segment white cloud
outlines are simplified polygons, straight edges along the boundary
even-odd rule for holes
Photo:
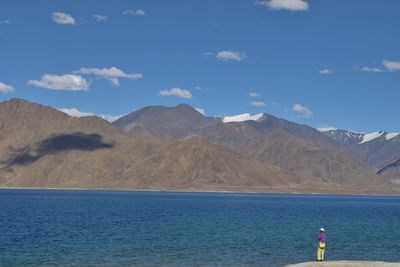
[[[134,9],[130,9],[128,10],[123,11],[123,13],[121,14],[126,15],[142,16],[144,16],[146,15],[146,12],[142,9],[132,10]]]
[[[203,88],[199,86],[195,86],[195,90],[200,91],[205,90]]]
[[[101,15],[95,14],[91,16],[96,19],[96,21],[100,22],[108,19],[106,18],[108,17]]]
[[[135,15],[138,16],[145,16],[146,14],[144,10],[140,9],[138,9],[137,11],[136,9]]]
[[[12,23],[8,20],[0,20],[0,25],[3,24],[10,24]]]
[[[54,12],[51,17],[54,22],[60,24],[65,24],[76,25],[76,21],[73,17],[72,15],[66,13],[58,12]]]
[[[310,118],[314,115],[312,111],[308,108],[300,104],[295,104],[292,108],[292,110],[298,113],[303,117],[306,118]]]
[[[242,52],[230,51],[221,51],[217,53],[216,56],[217,59],[223,61],[241,61],[245,59],[246,58],[246,54]]]
[[[400,61],[383,60],[383,62],[382,63],[384,67],[390,71],[396,71],[400,70]]]
[[[264,5],[268,7],[273,10],[281,10],[283,9],[291,11],[305,11],[309,9],[309,6],[307,1],[303,0],[269,0],[267,1],[256,1],[255,4],[262,5]]]
[[[5,93],[9,93],[14,91],[16,89],[10,85],[8,85],[4,83],[0,82],[0,92]]]
[[[259,97],[260,95],[256,92],[249,92],[248,96],[249,94],[249,97]]]
[[[319,127],[317,128],[316,129],[321,132],[325,132],[335,130],[339,129],[338,128],[330,126],[331,125],[323,124],[319,124]]]
[[[63,112],[73,117],[83,117],[96,116],[104,119],[111,123],[111,122],[115,121],[123,116],[124,115],[115,115],[117,116],[105,114],[96,114],[89,112],[84,112],[80,111],[76,108],[62,108],[58,110],[62,112]]]
[[[386,70],[391,72],[398,71],[400,70],[400,61],[396,61],[386,60],[386,59],[382,61],[382,65],[385,67],[383,68],[364,66],[360,69],[356,67],[354,67],[355,70],[359,70],[365,72],[377,72],[375,73],[385,72]]]
[[[129,74],[121,70],[116,67],[112,66],[111,68],[82,68],[78,71],[74,71],[74,73],[83,74],[89,74],[101,77],[109,80],[112,84],[113,85],[118,86],[119,82],[118,78],[138,79],[143,77],[143,75],[139,73],[135,73]]]
[[[254,107],[263,107],[267,105],[263,102],[261,101],[251,101],[253,102],[249,102],[249,106],[250,105]]]
[[[325,132],[330,131],[337,130],[337,128],[325,125],[320,125],[319,129],[318,127],[317,130],[321,132]]]
[[[235,122],[253,121],[257,121],[264,117],[264,113],[260,113],[258,114],[252,115],[248,113],[243,113],[245,114],[241,114],[232,116],[222,116],[222,120],[224,123]]]
[[[201,108],[195,108],[196,110],[204,116],[205,116],[205,110]]]
[[[67,74],[61,76],[49,74],[46,74],[42,76],[41,80],[29,80],[27,85],[30,85],[47,89],[57,90],[76,91],[85,91],[89,89],[89,84],[84,78],[79,75]]]
[[[384,72],[384,70],[380,68],[372,67],[365,66],[361,68],[360,71],[365,72],[375,72],[379,73],[380,72]]]
[[[330,74],[333,72],[329,69],[323,69],[318,72],[321,74],[326,74],[324,75],[329,74]]]
[[[193,98],[192,97],[192,95],[188,90],[180,88],[173,88],[169,89],[161,90],[159,92],[160,95],[165,96],[173,96],[189,99]]]
[[[80,70],[76,71],[75,72],[75,73],[84,74],[92,74],[97,76],[106,77],[128,78],[133,79],[138,79],[143,77],[143,75],[138,73],[128,74],[121,70],[116,67],[112,66],[111,68],[81,68]]]

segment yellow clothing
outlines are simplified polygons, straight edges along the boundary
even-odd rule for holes
[[[320,242],[318,247],[317,254],[317,260],[319,261],[323,261],[324,259],[325,243]]]

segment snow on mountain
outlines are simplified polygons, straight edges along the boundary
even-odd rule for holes
[[[224,116],[222,120],[224,123],[235,122],[252,121],[256,121],[262,118],[264,114],[263,113],[255,114],[257,115],[252,115],[248,113],[243,113],[245,114],[241,114],[233,116]]]
[[[372,141],[373,140],[380,137],[381,136],[386,132],[383,131],[379,131],[377,132],[369,133],[364,135],[362,141],[358,144],[361,144]]]
[[[389,133],[387,134],[386,134],[385,138],[387,139],[385,140],[390,140],[390,139],[394,138],[400,134],[400,133]]]
[[[380,131],[369,133],[364,133],[352,131],[337,129],[330,127],[325,128],[317,128],[317,130],[328,135],[340,143],[345,144],[357,144],[361,145],[381,137],[385,142],[399,136],[400,133],[388,133],[384,131]]]

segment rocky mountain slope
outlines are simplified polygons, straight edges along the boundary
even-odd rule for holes
[[[146,107],[138,111],[129,114],[117,120],[113,124],[126,132],[133,132],[160,137],[166,137],[170,139],[183,139],[187,137],[196,137],[198,131],[205,127],[213,125],[217,123],[218,119],[205,117],[196,110],[189,106],[184,104],[181,104],[173,108],[162,106],[154,106]]]
[[[236,151],[267,165],[275,165],[301,178],[302,182],[335,184],[340,185],[363,186],[381,183],[370,169],[354,156],[345,153],[337,142],[331,138],[308,126],[296,124],[267,114],[252,117],[246,116],[238,116],[234,119],[223,117],[205,117],[186,104],[184,110],[180,104],[176,107],[163,108],[157,107],[149,107],[138,110],[122,118],[113,124],[125,131],[133,133],[137,132],[149,135],[171,139],[188,139],[194,136],[203,138],[211,142]],[[187,127],[175,127],[179,117],[188,122],[196,122]],[[174,115],[165,120],[165,110]],[[242,119],[246,117],[250,120]]]
[[[74,118],[52,108],[18,99],[14,99],[0,103],[0,187],[86,188],[173,190],[288,192],[353,193],[400,193],[396,179],[381,179],[367,170],[356,160],[337,149],[338,144],[332,139],[305,125],[299,125],[264,114],[254,117],[249,120],[205,117],[187,105],[181,105],[175,108],[151,107],[145,112],[123,118],[115,125],[131,125],[127,133],[104,120],[97,117]],[[166,112],[160,120],[158,112]]]
[[[322,132],[344,146],[345,149],[358,156],[364,162],[368,165],[376,169],[381,174],[386,173],[389,167],[393,170],[395,163],[400,160],[400,134],[396,133],[390,133],[382,131],[370,133],[355,133],[351,131],[336,129],[328,129],[326,130],[322,130]]]
[[[267,166],[238,153],[203,140],[181,141],[167,141],[138,134],[127,134],[102,119],[95,117],[73,118],[52,108],[17,99],[0,103],[0,187],[107,188],[136,189],[189,190],[274,191],[294,191],[297,186],[295,177],[275,166]]]

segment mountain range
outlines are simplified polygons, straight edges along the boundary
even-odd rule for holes
[[[343,145],[343,149],[359,157],[364,163],[373,168],[380,175],[397,177],[396,173],[400,173],[399,163],[400,161],[400,133],[389,133],[384,131],[380,131],[371,133],[359,133],[345,130],[335,129],[319,129],[325,134],[336,140],[339,144]]]
[[[270,164],[278,166],[300,177],[305,181],[336,183],[339,179],[346,184],[357,184],[365,182],[371,175],[357,158],[343,152],[338,144],[331,138],[308,126],[296,124],[267,114],[261,114],[252,118],[248,116],[224,117],[205,117],[193,108],[187,105],[179,105],[175,107],[147,107],[136,111],[121,118],[112,124],[126,132],[144,134],[174,140],[187,140],[193,138],[201,138],[243,154],[264,164]]]
[[[111,124],[98,117],[71,117],[53,108],[19,99],[11,99],[0,104],[0,187],[81,188],[102,188],[140,190],[230,191],[285,192],[355,193],[399,194],[400,190],[398,163],[395,159],[398,155],[396,148],[380,150],[383,156],[377,160],[368,160],[367,152],[358,152],[332,134],[319,131],[311,127],[290,122],[265,113],[254,115],[247,114],[229,117],[206,117],[190,106],[182,104],[175,107],[152,106],[138,110],[123,117]],[[354,148],[374,141],[364,142],[354,139]],[[396,136],[386,141],[397,141]]]
[[[290,185],[292,178],[286,171],[274,166],[264,165],[243,155],[201,139],[176,141],[168,141],[139,134],[125,133],[102,119],[95,117],[74,118],[52,108],[17,99],[13,99],[0,104],[0,187],[83,188],[147,189],[158,190],[267,191],[293,190]]]

